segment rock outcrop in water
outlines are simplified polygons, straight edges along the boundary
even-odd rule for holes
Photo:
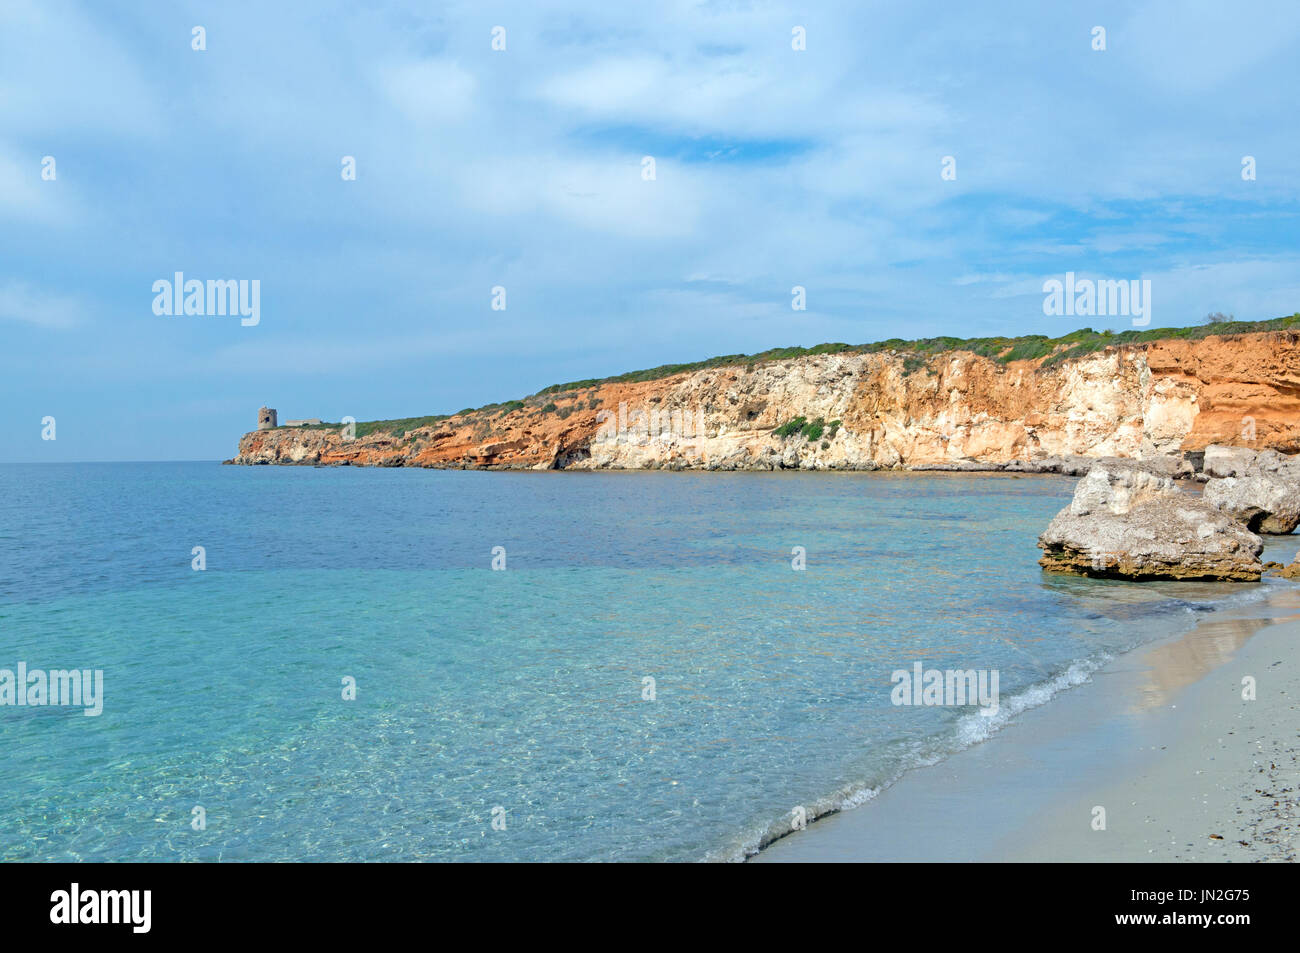
[[[1150,468],[1130,463],[1099,463],[1077,485],[1072,503],[1057,515],[1038,541],[1044,552],[1039,564],[1049,571],[1140,580],[1153,579],[1259,581],[1264,569],[1260,559],[1264,542],[1237,521],[1209,503],[1183,492],[1171,478]]]
[[[1246,456],[1239,456],[1232,466],[1230,475],[1207,481],[1204,493],[1205,499],[1255,532],[1270,534],[1290,534],[1300,525],[1300,460],[1268,450]],[[1207,450],[1207,472],[1210,454]]]
[[[1083,472],[1090,461],[1102,457],[1169,459],[1174,466],[1213,443],[1300,452],[1300,332],[1274,331],[1233,336],[1159,340],[1122,345],[1051,363],[1043,358],[1002,362],[961,348],[927,356],[903,351],[846,352],[691,370],[652,380],[594,382],[445,418],[370,427],[359,425],[356,439],[347,439],[338,426],[255,431],[244,435],[232,463],[562,469],[634,468],[711,469],[848,469],[911,468]]]

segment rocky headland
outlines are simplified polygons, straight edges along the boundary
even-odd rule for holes
[[[1300,452],[1300,316],[1261,324],[1280,330],[1125,341],[1093,341],[1085,352],[1070,339],[1007,339],[1001,351],[997,342],[897,342],[897,346],[825,346],[787,358],[736,356],[677,371],[672,368],[548,388],[528,398],[442,416],[354,424],[320,424],[255,430],[241,437],[233,464],[405,466],[456,468],[571,469],[996,469],[1080,473],[1098,457],[1189,461],[1200,470],[1199,453],[1212,444]],[[1048,353],[1018,359],[1026,349]],[[1199,329],[1169,329],[1171,336]]]
[[[858,347],[839,345],[734,357],[552,387],[524,399],[440,416],[347,424],[274,425],[274,415],[241,438],[232,464],[492,469],[923,470],[1045,472],[1083,476],[1072,501],[1040,538],[1045,570],[1124,578],[1258,580],[1265,570],[1258,533],[1291,533],[1300,521],[1300,434],[1300,315],[1252,325],[1107,334],[1083,331],[1061,338],[901,341]],[[1206,484],[1199,496],[1178,485],[1193,480]]]

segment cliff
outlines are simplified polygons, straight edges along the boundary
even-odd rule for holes
[[[865,469],[918,467],[1056,469],[1072,457],[1157,457],[1197,451],[1212,443],[1300,452],[1300,328],[1284,330],[1133,341],[1078,354],[1056,347],[1049,354],[1017,360],[958,347],[931,352],[876,346],[773,360],[740,357],[646,380],[614,379],[568,385],[507,404],[417,421],[359,424],[351,440],[338,424],[245,433],[231,463],[561,469],[641,468],[774,469]]]

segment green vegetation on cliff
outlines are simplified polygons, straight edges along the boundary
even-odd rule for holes
[[[829,425],[830,431],[829,435],[832,440],[841,424],[841,420],[836,420],[827,425],[823,418],[819,417],[810,422],[803,416],[799,416],[775,429],[772,434],[781,438],[785,438],[797,433],[802,435],[806,440],[813,441],[820,439]]]
[[[381,432],[400,437],[419,427],[430,426],[455,417],[492,416],[530,407],[539,412],[556,412],[556,404],[548,398],[613,383],[645,382],[705,369],[743,365],[751,370],[758,364],[824,354],[897,352],[904,355],[905,374],[919,370],[929,358],[947,352],[967,351],[1004,364],[1020,360],[1044,359],[1042,367],[1050,367],[1109,347],[1175,339],[1192,340],[1208,337],[1300,329],[1300,311],[1292,315],[1264,321],[1233,321],[1214,314],[1208,323],[1182,328],[1165,327],[1116,332],[1083,328],[1055,338],[1039,334],[1011,337],[960,338],[945,336],[914,340],[893,339],[867,344],[826,343],[810,347],[776,348],[750,355],[731,354],[685,364],[672,364],[611,376],[552,385],[523,400],[512,400],[461,411],[457,414],[361,422],[355,423],[357,438]],[[778,429],[792,428],[781,437],[797,431],[814,440],[821,435],[820,429],[799,418]],[[323,423],[294,429],[335,430],[343,426],[338,423]],[[830,427],[833,438],[838,421]],[[597,402],[593,399],[589,405],[593,410]]]
[[[807,348],[797,347],[776,348],[750,355],[732,354],[686,364],[671,364],[599,379],[590,379],[549,386],[538,392],[537,396],[557,394],[612,383],[641,382],[659,379],[680,373],[725,366],[757,364],[823,354],[844,353],[876,353],[892,351],[923,358],[946,352],[968,351],[1002,363],[1047,357],[1046,365],[1051,365],[1111,346],[1169,339],[1197,339],[1213,335],[1229,335],[1300,328],[1300,311],[1292,315],[1265,321],[1248,322],[1230,321],[1180,328],[1157,328],[1117,332],[1084,328],[1056,338],[1039,335],[966,339],[946,336],[914,340],[893,339],[867,344],[826,343]]]

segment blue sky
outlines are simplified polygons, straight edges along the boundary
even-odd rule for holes
[[[1300,3],[781,4],[777,3],[64,3],[57,0],[1,0],[0,30],[0,461],[215,459],[228,457],[264,402],[288,417],[376,419],[445,412],[528,394],[551,383],[776,346],[936,335],[1060,334],[1081,326],[1127,328],[1127,318],[1045,317],[1042,281],[1066,273],[1152,281],[1152,326],[1193,324],[1211,310],[1255,320],[1300,311]],[[179,270],[191,278],[260,280],[261,322],[251,328],[228,316],[155,316],[152,283]],[[807,311],[790,309],[792,286],[807,288]],[[57,440],[40,439],[44,416],[57,418]],[[341,178],[342,156],[356,157],[356,181]],[[507,288],[507,310],[489,307],[496,285]],[[506,51],[491,50],[492,27],[505,27]],[[940,178],[943,156],[956,157],[956,180]],[[807,50],[791,50],[793,27],[806,28]],[[191,49],[193,26],[205,27],[206,51]],[[1245,155],[1256,157],[1256,181],[1240,177]],[[1106,27],[1106,51],[1093,51],[1091,30]],[[656,157],[656,179],[641,178],[644,155]],[[43,157],[54,156],[56,179],[42,179]]]

